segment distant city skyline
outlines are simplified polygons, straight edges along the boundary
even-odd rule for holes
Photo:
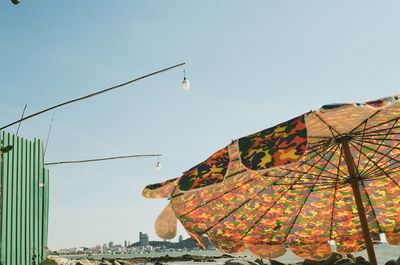
[[[86,245],[72,246],[68,248],[93,248],[97,246],[101,246],[104,248],[109,248],[115,246],[121,246],[128,247],[132,245],[132,244],[139,243],[144,245],[142,246],[148,246],[150,241],[167,241],[159,238],[150,238],[147,233],[143,233],[141,230],[137,239],[126,239],[120,242],[114,241],[112,240],[104,242],[99,242],[93,245]],[[169,242],[173,242],[178,243],[182,241],[183,241],[183,235],[180,235],[175,238],[177,240],[166,240]],[[190,238],[189,236],[186,238]]]

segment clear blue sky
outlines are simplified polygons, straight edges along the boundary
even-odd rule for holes
[[[90,246],[112,240],[118,243],[124,240],[137,241],[139,231],[150,233],[150,239],[156,239],[152,224],[167,202],[163,200],[147,200],[141,197],[141,190],[146,185],[179,176],[183,171],[200,162],[235,138],[269,127],[327,103],[368,100],[400,93],[400,1],[298,1],[38,1],[23,0],[17,7],[5,0],[0,3],[0,99],[1,125],[16,120],[21,114],[24,104],[28,104],[27,114],[57,103],[62,102],[170,65],[185,61],[187,74],[193,86],[188,93],[181,91],[182,69],[166,73],[107,94],[57,110],[45,161],[52,161],[138,153],[162,153],[162,172],[155,171],[156,159],[118,161],[85,165],[51,167],[49,244],[55,247]],[[46,138],[52,112],[24,123],[19,134],[28,138]]]

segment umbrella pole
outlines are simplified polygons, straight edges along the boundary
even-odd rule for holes
[[[357,172],[353,157],[350,150],[349,145],[347,141],[342,141],[342,148],[344,156],[345,161],[347,165],[350,176],[350,182],[353,192],[355,200],[360,221],[365,242],[370,264],[373,265],[377,265],[377,262],[370,233],[368,224],[366,216],[359,187],[359,181]]]

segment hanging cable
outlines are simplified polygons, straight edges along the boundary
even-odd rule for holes
[[[159,154],[139,154],[137,155],[133,155],[119,156],[102,158],[98,158],[82,160],[75,160],[65,161],[53,162],[45,163],[46,166],[54,165],[69,164],[74,164],[83,163],[94,162],[110,160],[122,159],[133,158],[142,158],[159,157],[163,155]]]
[[[157,159],[156,170],[161,171],[161,165],[159,157],[157,157]]]
[[[96,96],[109,91],[122,87],[135,82],[163,72],[165,72],[181,66],[185,65],[185,63],[180,63],[151,73],[120,84],[95,92],[91,94],[74,99],[58,104],[40,111],[20,119],[4,126],[0,128],[0,130],[2,130],[16,124],[44,113],[57,108],[79,101],[92,97]]]
[[[53,113],[52,118],[51,120],[49,129],[46,141],[44,152],[45,155],[46,153],[48,144],[52,128],[53,124],[54,118],[55,113]]]
[[[27,107],[27,104],[25,104],[23,111],[21,116],[20,121],[18,124],[18,127],[16,132],[16,136],[18,136],[19,131],[22,121],[22,120],[24,117],[25,112]]]

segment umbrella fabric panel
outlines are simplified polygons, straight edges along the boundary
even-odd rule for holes
[[[262,192],[258,193],[254,196],[250,197],[239,209],[230,215],[225,218],[224,222],[221,222],[210,230],[208,234],[210,235],[214,234],[224,238],[229,241],[241,241],[245,237],[247,233],[259,220],[264,214],[267,211],[274,205],[274,201],[278,200],[283,192],[285,188],[281,187],[276,187],[270,186],[264,188]],[[221,232],[226,230],[230,232],[226,234]],[[249,244],[251,240],[246,240]]]
[[[231,162],[228,171],[233,173],[222,183],[216,184],[203,189],[193,190],[186,193],[179,193],[171,199],[175,211],[177,216],[189,231],[194,234],[207,232],[214,227],[218,227],[220,222],[226,222],[225,218],[232,215],[237,214],[249,208],[257,208],[260,204],[253,205],[252,198],[269,192],[273,195],[275,191],[262,190],[273,186],[269,185],[277,179],[271,178],[266,179],[262,177],[262,172],[253,171],[253,172],[234,173],[244,171],[238,158],[237,145],[237,141],[230,146]],[[226,233],[225,237],[231,234]],[[217,228],[212,230],[218,230]]]
[[[254,227],[268,210],[271,209],[275,202],[280,198],[286,187],[269,186],[264,188],[260,193],[255,194],[255,196],[251,196],[239,209],[230,215],[222,222],[220,222],[207,233],[210,237],[223,239],[227,242],[237,243],[238,242],[244,242],[247,244],[262,243],[253,240],[253,238],[247,236],[249,231]]]
[[[291,248],[292,252],[298,256],[306,259],[310,259],[319,261],[327,259],[331,255],[332,251],[331,246],[328,242],[322,242],[324,243],[313,244],[305,245],[307,244],[290,245],[290,250]]]
[[[171,201],[176,212],[177,216],[182,216],[198,208],[211,203],[223,196],[238,189],[242,185],[246,183],[255,181],[257,177],[260,173],[256,172],[253,174],[246,174],[245,170],[237,158],[238,154],[237,149],[237,145],[232,145],[228,148],[231,155],[231,161],[227,170],[229,175],[225,177],[225,181],[211,185],[201,189],[195,189],[185,192],[181,191],[177,186],[171,196]]]
[[[188,171],[184,173],[182,177],[178,180],[178,186],[181,191],[186,191],[190,190],[204,187],[210,185],[223,181],[225,175],[228,168],[229,162],[229,158],[228,147],[222,149],[215,153],[205,161],[194,167]]]
[[[313,143],[323,139],[328,139],[341,134],[351,133],[356,134],[361,132],[364,130],[372,130],[380,125],[397,118],[400,116],[400,111],[398,99],[398,96],[380,99],[381,103],[380,107],[376,107],[380,104],[372,105],[363,103],[345,104],[336,108],[327,108],[324,106],[320,109],[306,114],[306,124],[309,143]],[[363,125],[366,120],[368,120],[368,127],[364,128]]]
[[[301,157],[306,149],[307,145],[307,132],[304,118],[304,114],[298,117],[276,126],[239,139],[239,148],[242,162],[248,169],[255,170],[264,170],[270,168],[288,164],[298,161]]]
[[[392,245],[400,245],[400,233],[386,232],[385,234],[387,242]]]
[[[331,188],[340,183],[340,178],[346,178],[348,171],[342,158],[339,146],[328,143],[324,143],[319,145],[315,145],[308,149],[306,153],[298,163],[280,168],[274,168],[267,172],[268,176],[279,176],[280,180],[287,179],[291,179],[293,184],[292,188],[299,189],[308,187],[312,187],[313,189]],[[281,184],[279,181],[277,185]]]
[[[397,176],[393,176],[391,181],[387,181],[386,178],[382,178],[371,181],[365,182],[365,188],[369,196],[370,201],[373,206],[376,217],[379,223],[380,228],[382,232],[396,232],[400,231],[400,187],[396,184],[399,177]]]
[[[287,242],[288,242],[294,245],[299,245],[303,244],[306,245],[327,242],[331,239],[331,228],[333,220],[332,214],[334,197],[334,189],[325,189],[311,192],[306,202],[297,216],[292,228],[287,238]]]
[[[275,245],[257,244],[246,244],[246,247],[253,253],[260,257],[265,258],[276,258],[281,256],[285,254],[286,253],[286,249],[284,245]]]
[[[173,179],[163,182],[149,185],[143,190],[142,195],[146,198],[166,198],[170,196],[175,189],[178,178]]]
[[[279,199],[263,216],[254,226],[246,236],[246,240],[249,240],[253,242],[261,242],[269,244],[282,244],[284,243],[293,224],[296,220],[296,217],[301,209],[301,207],[307,199],[307,190],[303,189],[302,190],[288,189],[282,195]]]
[[[335,202],[333,212],[332,234],[331,238],[339,245],[345,245],[347,240],[348,244],[346,252],[357,252],[365,244],[363,238],[360,221],[358,215],[357,208],[355,204],[354,197],[351,187],[347,186],[340,187],[336,193]],[[371,207],[367,204],[365,193],[364,194],[364,207],[371,233],[379,235],[379,229]],[[349,246],[353,246],[352,250]]]
[[[264,188],[263,182],[257,181],[253,181],[241,185],[232,191],[225,193],[221,196],[190,211],[182,215],[178,216],[182,223],[191,228],[198,233],[204,233],[221,221],[235,211],[252,196],[260,192]]]
[[[336,245],[336,249],[338,252],[345,253],[352,253],[361,251],[365,249],[366,248],[365,244],[365,240],[362,235],[363,234],[357,234],[352,236],[340,238],[335,241]],[[372,240],[374,242],[380,242],[380,239],[379,234],[371,234]]]

